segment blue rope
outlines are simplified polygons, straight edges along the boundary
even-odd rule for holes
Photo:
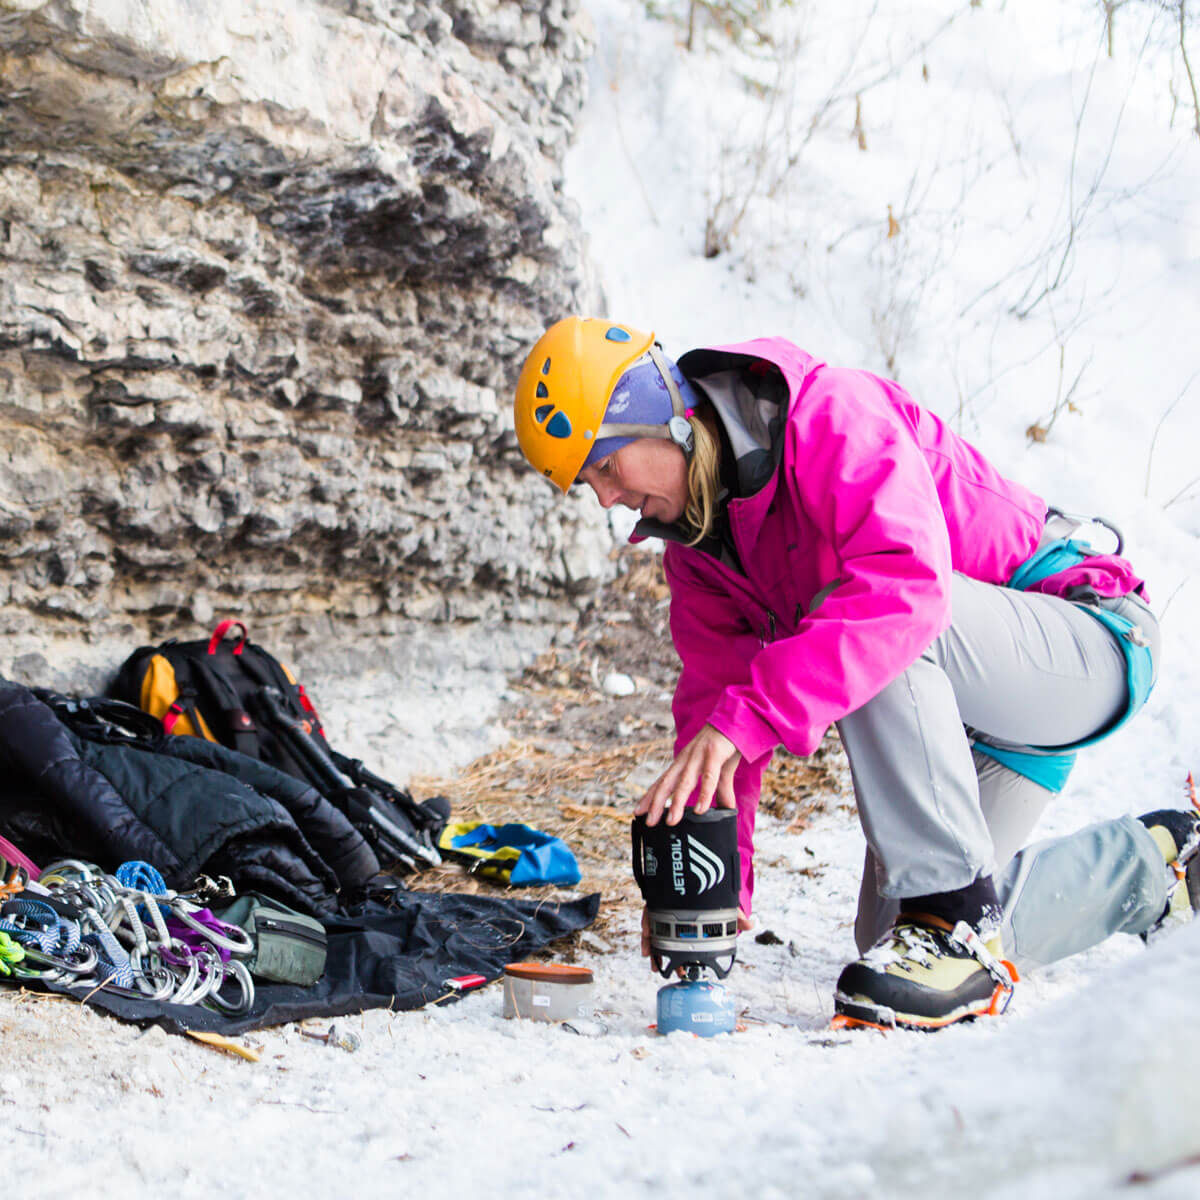
[[[149,863],[138,860],[131,860],[118,866],[115,873],[117,880],[124,886],[133,890],[141,891],[154,895],[164,895],[168,890],[165,880],[159,871]]]
[[[156,896],[164,896],[168,890],[163,876],[153,865],[141,860],[131,860],[117,866],[115,878],[126,888]],[[139,904],[137,910],[139,917],[149,923],[150,917],[145,905]],[[169,905],[158,904],[160,912],[169,912]]]

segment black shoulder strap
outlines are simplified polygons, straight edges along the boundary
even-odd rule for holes
[[[202,687],[222,716],[222,723],[232,741],[232,748],[251,757],[261,757],[259,732],[253,719],[242,703],[235,687],[223,674],[219,660],[215,656],[199,655],[187,660],[187,665],[198,687]]]
[[[261,686],[273,688],[285,698],[295,715],[309,729],[309,734],[327,754],[331,750],[316,710],[307,696],[302,685],[292,680],[277,659],[257,645],[248,642],[243,650],[242,663],[244,671]]]

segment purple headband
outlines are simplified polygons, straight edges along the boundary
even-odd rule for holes
[[[649,357],[640,360],[622,374],[609,399],[603,419],[607,422],[666,426],[674,414],[671,396],[657,365]],[[599,439],[592,448],[583,465],[590,466],[636,438],[629,436],[616,436]],[[696,392],[672,360],[664,357],[687,410],[695,410],[699,402]]]

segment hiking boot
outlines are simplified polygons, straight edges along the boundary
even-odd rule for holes
[[[1195,912],[1200,911],[1200,811],[1168,809],[1145,814],[1138,818],[1147,828],[1162,853],[1171,877],[1166,907],[1156,922],[1139,936],[1148,943],[1165,929],[1190,920]]]
[[[1000,960],[1001,948],[999,934],[986,940],[965,921],[951,922],[928,914],[902,913],[890,932],[878,944],[840,973],[835,996],[835,1027],[861,1026],[933,1029],[981,1015],[998,1015],[1007,1007],[1017,976],[1015,969]]]

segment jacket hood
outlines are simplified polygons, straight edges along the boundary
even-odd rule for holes
[[[763,487],[777,466],[782,453],[783,435],[788,410],[789,390],[780,368],[764,359],[702,351],[685,356],[680,369],[703,367],[709,369],[691,376],[695,387],[712,405],[723,428],[734,458],[737,496],[742,497],[754,494]]]
[[[736,498],[745,498],[759,492],[771,478],[781,459],[792,390],[783,368],[768,351],[774,339],[765,339],[742,346],[695,349],[684,354],[678,361],[678,368],[715,411],[734,459],[734,477],[728,481]],[[652,536],[671,541],[684,540],[678,526],[668,526],[650,518],[639,521],[630,540],[636,542]],[[750,353],[752,347],[761,353]]]

